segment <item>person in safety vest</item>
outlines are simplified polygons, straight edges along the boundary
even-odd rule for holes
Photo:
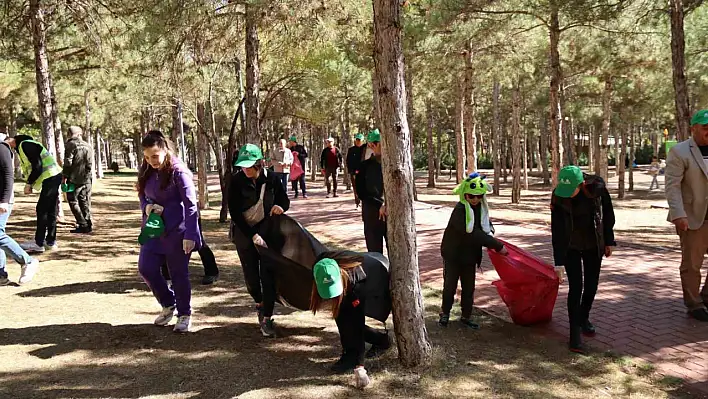
[[[37,222],[34,242],[21,243],[21,248],[30,253],[39,253],[57,248],[56,240],[57,224],[57,207],[62,179],[62,170],[58,165],[53,155],[41,144],[28,135],[18,135],[5,140],[19,155],[22,170],[27,182],[23,193],[28,195],[35,191],[41,192],[36,206]]]

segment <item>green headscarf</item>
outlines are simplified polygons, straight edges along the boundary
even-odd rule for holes
[[[473,173],[453,190],[453,194],[458,195],[462,204],[464,204],[466,212],[466,232],[471,233],[474,228],[475,217],[473,209],[465,197],[466,194],[475,195],[477,196],[482,195],[481,206],[481,219],[480,223],[483,231],[489,235],[492,231],[491,224],[489,218],[488,206],[486,198],[486,194],[491,187],[478,173]]]

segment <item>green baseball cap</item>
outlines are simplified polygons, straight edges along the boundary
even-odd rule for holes
[[[245,144],[239,151],[239,155],[234,165],[238,167],[248,168],[253,166],[259,160],[263,159],[263,155],[261,149],[257,146],[253,144]]]
[[[381,141],[381,137],[380,133],[378,129],[373,129],[375,130],[370,131],[367,136],[367,142],[379,142]]]
[[[699,124],[697,125],[708,125],[708,110],[700,110],[694,114],[690,122],[691,127],[692,126]]]
[[[331,299],[342,295],[343,291],[343,286],[341,276],[341,272],[337,262],[333,259],[329,258],[323,258],[314,265],[313,269],[314,279],[317,287],[318,293],[323,299]]]
[[[165,228],[163,220],[160,215],[155,213],[151,213],[148,217],[144,227],[142,229],[138,239],[139,244],[141,245],[145,244],[148,240],[159,237],[164,233]]]
[[[297,142],[297,140],[296,136],[292,135],[294,136],[290,136],[289,139],[289,141]]]
[[[584,182],[584,177],[580,168],[576,166],[566,166],[559,172],[558,179],[558,184],[554,191],[555,195],[562,198],[571,198],[578,186]]]
[[[364,139],[364,135],[360,133],[359,133],[354,136],[355,140],[362,140]]]

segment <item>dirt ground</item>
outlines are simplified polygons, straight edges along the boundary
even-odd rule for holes
[[[278,307],[276,317],[280,338],[269,340],[262,338],[258,329],[252,301],[245,290],[236,252],[228,241],[226,226],[218,223],[218,209],[204,212],[206,239],[214,251],[222,274],[216,286],[199,286],[202,271],[198,255],[192,261],[194,332],[181,336],[150,324],[160,308],[137,274],[139,215],[137,199],[132,187],[134,175],[110,176],[94,185],[95,233],[89,236],[71,236],[69,225],[60,226],[58,251],[41,255],[41,270],[30,285],[0,287],[0,301],[3,311],[0,327],[0,398],[304,398],[359,397],[363,394],[352,386],[351,376],[332,376],[327,369],[340,352],[335,322],[325,316]],[[426,288],[427,326],[434,349],[434,360],[429,367],[408,370],[397,363],[395,350],[367,365],[375,382],[366,390],[367,397],[582,398],[690,398],[678,386],[680,381],[658,378],[650,367],[605,354],[582,357],[570,355],[562,344],[480,313],[481,331],[472,332],[454,324],[444,330],[435,324],[440,293]],[[31,238],[33,230],[33,198],[20,195],[8,231],[18,242]],[[547,206],[539,191],[538,197],[520,207],[519,220],[528,223],[546,223],[537,210]],[[19,267],[11,262],[7,268],[13,282],[19,277]],[[625,227],[641,229],[655,223],[649,219]],[[435,200],[440,194],[421,193],[422,199]],[[642,219],[649,214],[642,205]],[[72,217],[65,206],[68,221]]]

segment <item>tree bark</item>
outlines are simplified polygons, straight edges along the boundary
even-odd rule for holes
[[[437,129],[436,139],[437,145],[435,149],[435,154],[436,170],[435,179],[439,179],[442,172],[442,159],[441,161],[442,153],[442,129]]]
[[[678,141],[686,140],[689,136],[690,111],[689,106],[689,99],[686,75],[685,56],[684,19],[684,0],[669,0],[669,6],[671,25],[671,40],[672,62],[674,93],[676,116],[676,136]]]
[[[549,147],[548,140],[549,137],[548,120],[543,113],[540,119],[541,130],[540,134],[539,143],[539,159],[540,165],[542,172],[543,178],[543,182],[544,186],[549,186],[551,183],[551,179],[549,171],[548,158]]]
[[[476,112],[474,92],[474,80],[473,59],[474,55],[472,47],[472,41],[468,41],[465,53],[465,98],[464,119],[466,146],[467,168],[466,175],[477,171],[477,151]]]
[[[350,107],[349,90],[345,86],[345,95],[344,112],[342,118],[342,139],[344,144],[344,148],[348,151],[351,145],[351,132],[350,111]],[[352,190],[352,184],[350,176],[351,172],[348,168],[345,161],[345,166],[344,183],[347,190]]]
[[[246,138],[246,142],[261,146],[260,125],[259,90],[260,80],[259,53],[259,39],[257,27],[258,17],[258,8],[248,2],[245,7],[246,33],[245,49],[246,55],[246,121],[247,127]]]
[[[521,197],[521,165],[522,161],[521,156],[522,151],[520,126],[521,100],[520,90],[518,85],[513,88],[512,111],[512,124],[511,129],[512,141],[511,145],[512,159],[512,193],[511,202],[515,204],[520,203]]]
[[[428,122],[427,131],[427,148],[428,170],[428,181],[427,188],[436,188],[436,170],[435,157],[436,151],[433,142],[434,118],[432,110],[432,101],[429,97],[426,102],[426,113]]]
[[[550,105],[550,112],[551,154],[551,170],[553,187],[557,185],[557,179],[560,168],[563,151],[562,141],[563,133],[563,120],[562,116],[560,92],[563,83],[561,66],[560,62],[559,45],[561,32],[559,22],[559,6],[556,0],[551,0],[550,4],[551,8],[551,13],[549,30],[550,42],[550,93],[549,97]]]
[[[197,141],[196,145],[197,149],[197,165],[196,165],[198,177],[198,203],[199,209],[207,209],[209,205],[208,193],[207,174],[207,166],[206,153],[208,150],[208,139],[205,130],[206,122],[205,107],[204,103],[199,103],[197,106],[198,129],[197,134]]]
[[[100,179],[104,178],[103,161],[104,157],[103,156],[103,151],[104,147],[102,143],[102,139],[100,129],[96,127],[95,132],[95,159],[96,157],[95,164],[96,166],[95,171],[96,177]]]
[[[30,0],[29,5],[29,14],[34,50],[36,82],[39,109],[43,144],[50,153],[56,156],[56,148],[54,127],[54,123],[52,117],[52,112],[50,72],[47,51],[46,28],[44,18],[44,10],[40,4],[40,0]]]
[[[493,189],[493,194],[499,195],[501,171],[501,146],[502,146],[500,130],[501,130],[500,121],[500,108],[499,110],[500,90],[500,82],[495,80],[493,86],[493,110],[492,133],[492,153],[494,170]]]
[[[616,154],[617,163],[618,181],[618,199],[624,199],[625,195],[625,163],[627,155],[627,134],[626,129],[621,129],[621,133],[615,136],[621,136],[620,150],[619,154]]]
[[[465,97],[464,82],[458,90],[458,96],[456,104],[455,119],[456,156],[456,182],[458,183],[465,179],[465,156],[464,119]]]
[[[629,157],[629,184],[628,191],[633,193],[634,189],[634,173],[635,151],[635,127],[633,126],[631,127],[628,145]],[[641,142],[641,136],[640,139]]]
[[[401,6],[398,0],[373,0],[374,17],[375,69],[378,80],[379,105],[382,118],[382,157],[387,216],[393,312],[394,325],[400,361],[407,367],[425,364],[430,358],[431,350],[424,319],[425,311],[419,276],[413,194],[414,177],[410,149],[410,133],[406,116],[405,70],[401,39]]]
[[[56,160],[60,167],[62,167],[65,153],[65,148],[63,136],[61,120],[59,116],[59,107],[56,98],[55,89],[53,79],[50,72],[49,78],[50,82],[51,99],[52,109],[52,119],[54,127],[54,131],[56,147]],[[63,208],[62,210],[62,219],[63,217]]]
[[[529,161],[530,158],[528,142],[529,142],[529,134],[527,130],[523,142],[523,163],[522,167],[523,175],[524,190],[529,191],[528,169]]]
[[[214,105],[214,95],[213,82],[209,83],[208,99],[206,107],[206,120],[207,124],[205,130],[206,136],[216,158],[216,163],[222,197],[222,202],[220,212],[220,222],[225,222],[228,214],[228,201],[224,202],[224,198],[228,199],[227,194],[228,189],[227,182],[229,179],[225,173],[225,160],[223,148],[220,135],[216,131]],[[209,154],[208,145],[207,147],[207,154]]]
[[[597,137],[596,133],[595,124],[591,123],[589,126],[589,130],[588,135],[589,133],[588,148],[588,169],[590,173],[596,172],[595,163],[595,149],[597,141]]]
[[[380,96],[377,88],[379,87],[378,78],[375,71],[372,71],[372,96],[373,116],[375,128],[381,126],[381,122],[380,101]]]
[[[613,86],[613,81],[612,77],[608,77],[605,81],[605,87],[602,100],[603,108],[603,118],[602,127],[599,146],[599,150],[597,154],[598,158],[596,173],[606,181],[608,178],[608,141],[610,130],[610,125],[612,114],[611,106],[612,102]]]

